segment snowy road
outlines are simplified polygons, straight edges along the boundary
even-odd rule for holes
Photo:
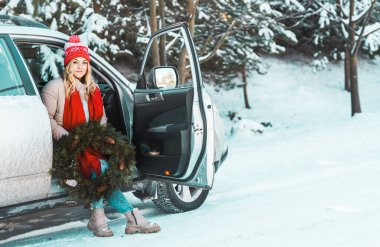
[[[86,228],[86,219],[17,236],[0,243],[7,246],[140,246],[200,246],[317,247],[380,247],[380,192],[380,138],[380,76],[377,64],[361,63],[361,94],[363,113],[351,119],[349,112],[350,99],[348,94],[342,90],[342,65],[330,65],[331,69],[318,73],[311,73],[308,65],[293,61],[285,62],[271,59],[271,72],[262,76],[254,75],[249,83],[254,90],[249,91],[253,109],[247,110],[242,109],[241,89],[215,92],[214,98],[223,116],[227,116],[230,110],[238,113],[242,120],[233,124],[229,119],[225,121],[227,132],[233,128],[237,134],[229,139],[229,156],[218,172],[214,186],[203,206],[197,210],[181,214],[163,214],[150,203],[144,204],[128,193],[128,197],[134,206],[142,208],[147,218],[160,224],[163,230],[157,234],[124,236],[125,219],[116,219],[119,215],[109,215],[113,220],[109,223],[116,236],[109,238],[95,238]],[[262,135],[253,133],[251,129],[258,124],[254,121],[272,122],[273,128],[265,130]]]
[[[181,214],[166,215],[161,213],[150,204],[142,204],[134,200],[135,206],[146,207],[144,211],[150,219],[161,224],[163,230],[158,234],[125,236],[123,232],[124,228],[124,219],[113,220],[110,224],[115,233],[115,237],[104,239],[94,238],[85,227],[85,222],[74,222],[67,226],[68,230],[63,230],[65,226],[46,230],[49,234],[34,233],[42,235],[7,243],[7,246],[27,245],[32,246],[131,246],[135,244],[139,246],[296,246],[322,246],[327,247],[348,246],[380,246],[380,238],[378,234],[380,218],[380,195],[378,189],[380,185],[380,156],[378,151],[380,131],[380,120],[375,116],[367,115],[356,119],[323,126],[315,131],[307,128],[295,131],[275,132],[263,136],[255,135],[248,137],[234,137],[230,142],[230,154],[226,162],[218,173],[214,187],[204,205],[197,210]]]

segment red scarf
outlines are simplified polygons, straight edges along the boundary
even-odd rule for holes
[[[84,111],[82,102],[78,91],[76,90],[69,96],[71,97],[66,97],[65,102],[63,120],[63,126],[66,130],[70,131],[77,126],[86,123],[86,119]],[[100,152],[90,147],[88,147],[77,157],[82,171],[86,177],[90,177],[93,170],[98,176],[102,173],[99,159],[103,159],[103,158]],[[99,88],[96,88],[95,91],[90,94],[88,98],[88,105],[89,115],[90,121],[100,121],[103,115],[103,104],[101,94]]]

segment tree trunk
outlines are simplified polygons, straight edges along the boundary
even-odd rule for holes
[[[179,67],[179,76],[180,82],[181,84],[185,83],[186,79],[189,75],[189,71],[187,70],[186,69],[187,52],[186,47],[184,47],[181,52],[180,55],[178,69]],[[188,4],[189,16],[191,17],[189,21],[189,29],[192,35],[194,35],[195,16],[194,5],[194,0],[188,0],[189,6]]]
[[[350,63],[351,87],[351,102],[352,116],[353,116],[357,113],[361,113],[361,108],[359,95],[358,78],[358,73],[357,69],[358,61],[358,56],[355,54],[351,56]]]
[[[246,68],[244,63],[242,66],[242,71],[243,87],[244,97],[245,107],[246,109],[250,109],[251,108],[248,100],[247,85],[247,83]]]
[[[347,45],[346,49],[345,47],[345,51],[344,70],[345,86],[345,90],[349,92],[350,92],[351,88],[350,90],[350,48],[348,44]]]
[[[351,111],[353,117],[356,113],[361,113],[361,108],[360,103],[358,83],[358,67],[357,69],[358,61],[358,54],[353,51],[353,49],[355,46],[356,41],[355,36],[355,32],[356,24],[353,20],[354,13],[356,0],[350,0],[350,15],[349,24],[350,28],[349,33],[349,41],[350,63],[350,75],[351,103]]]
[[[34,8],[33,12],[33,16],[36,17],[38,16],[39,0],[34,0],[33,2]]]
[[[157,30],[157,25],[156,6],[156,0],[150,0],[150,19],[151,35],[153,35]],[[156,67],[156,66],[160,66],[159,54],[158,43],[157,39],[154,39],[151,47],[152,51],[153,66]]]
[[[165,48],[166,46],[166,35],[162,35],[161,37],[160,35],[160,40],[159,44],[160,50],[159,48],[160,56],[160,62],[161,66],[166,66],[167,64],[167,60]],[[161,27],[159,28],[165,28],[166,24],[165,23],[165,0],[159,0],[159,12],[161,23]]]

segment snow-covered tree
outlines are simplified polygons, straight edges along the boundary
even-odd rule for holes
[[[176,0],[172,1],[167,1],[167,6],[166,19],[169,24],[181,21],[185,21],[189,22],[194,18],[194,39],[200,58],[203,74],[214,81],[224,82],[225,85],[234,86],[231,82],[231,79],[242,72],[242,65],[246,66],[247,70],[255,70],[261,73],[266,71],[267,66],[261,62],[260,54],[275,53],[280,53],[285,51],[285,45],[292,45],[296,43],[297,39],[293,32],[289,31],[282,22],[284,10],[290,13],[298,13],[305,10],[298,0],[276,1],[252,0],[231,0],[192,1],[195,6],[195,11],[188,11],[189,0]]]
[[[292,29],[297,35],[299,41],[298,49],[316,58],[314,62],[317,68],[323,67],[331,60],[341,60],[346,58],[347,49],[346,42],[348,38],[347,26],[349,22],[347,18],[347,7],[343,13],[339,3],[350,3],[346,0],[324,0],[316,1],[300,0],[306,6],[308,14],[296,28]],[[374,9],[374,13],[369,20],[366,30],[366,34],[363,35],[363,43],[359,48],[362,52],[373,56],[379,52],[378,37],[379,33],[375,31],[377,29],[380,18],[378,13],[380,8],[380,3],[378,2]],[[370,1],[359,0],[355,11],[361,11]],[[356,31],[359,36],[359,26]],[[369,33],[370,30],[375,32]]]
[[[58,30],[69,35],[76,34],[80,36],[93,50],[102,55],[109,60],[113,60],[120,56],[135,57],[132,51],[135,47],[136,39],[136,35],[143,24],[139,12],[143,11],[140,1],[129,0],[73,0],[69,1],[53,0],[47,0],[43,1],[35,0],[11,0],[6,2],[0,13],[0,14],[15,15],[36,19],[54,30]]]
[[[361,111],[358,88],[358,75],[357,70],[358,54],[360,51],[373,56],[379,53],[380,35],[380,20],[379,15],[380,3],[375,0],[323,0],[319,1],[314,1],[308,8],[312,14],[302,22],[296,32],[302,44],[307,44],[307,50],[313,54],[316,58],[321,58],[315,64],[319,66],[328,63],[328,60],[337,60],[344,59],[345,63],[344,69],[345,81],[345,89],[351,92],[351,101],[352,115]],[[307,0],[302,1],[307,2]]]

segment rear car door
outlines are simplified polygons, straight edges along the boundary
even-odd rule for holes
[[[213,131],[210,131],[210,126],[213,126],[213,118],[208,118],[207,109],[212,107],[206,105],[203,99],[202,92],[203,88],[199,64],[193,41],[186,23],[180,23],[161,30],[152,36],[148,44],[147,49],[140,72],[137,85],[134,94],[133,142],[136,146],[137,156],[137,165],[139,169],[146,177],[200,188],[210,189],[213,182],[214,168],[212,159],[207,151],[208,142],[213,139]]]
[[[5,34],[0,34],[0,113],[1,117],[0,132],[0,207],[3,207],[19,203],[41,199],[47,197],[50,187],[50,183],[51,177],[49,172],[51,168],[52,160],[52,142],[50,124],[46,109],[42,103],[36,88],[33,83],[30,75],[26,68],[26,64],[18,51],[9,35]]]

